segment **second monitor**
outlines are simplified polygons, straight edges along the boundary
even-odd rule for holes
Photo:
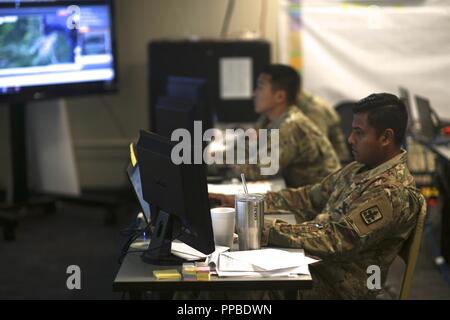
[[[167,86],[165,94],[157,98],[155,113],[155,125],[154,130],[156,133],[166,137],[170,137],[173,131],[180,128],[187,129],[192,135],[194,132],[194,121],[201,121],[203,131],[212,128],[213,122],[211,108],[206,99],[208,87],[205,79],[199,78],[169,76],[167,82]]]

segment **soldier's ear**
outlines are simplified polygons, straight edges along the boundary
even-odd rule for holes
[[[279,103],[285,103],[287,100],[287,95],[286,91],[282,90],[276,90],[275,93],[275,100]]]
[[[393,129],[389,128],[385,130],[381,136],[381,142],[383,146],[386,146],[390,144],[395,144],[395,134]]]

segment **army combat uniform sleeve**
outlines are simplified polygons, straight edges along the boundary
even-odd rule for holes
[[[296,189],[292,188],[285,189],[278,192],[267,192],[265,200],[265,211],[267,214],[276,213],[294,213],[297,217],[297,221],[305,221],[314,219],[315,216],[322,211],[331,194],[334,189],[337,178],[341,173],[342,169],[329,175],[317,184],[301,187]]]
[[[279,152],[279,170],[283,169],[295,163],[312,163],[311,159],[318,159],[320,152],[318,146],[313,139],[306,134],[298,125],[295,121],[287,121],[279,128],[279,141],[270,141],[270,133],[267,141],[267,153],[268,157],[271,158],[272,152],[272,143],[274,148],[277,148]],[[271,176],[261,174],[261,168],[270,167],[272,164],[262,164],[259,158],[258,160],[258,164],[247,164],[234,166],[234,171],[237,173],[243,173],[250,179],[258,180],[270,178]],[[259,148],[266,146],[263,145]]]
[[[319,223],[312,221],[294,225],[287,224],[278,220],[273,221],[270,226],[266,225],[263,238],[268,244],[286,247],[303,248],[306,253],[324,259],[332,256],[336,257],[356,253],[360,253],[371,246],[396,236],[406,238],[414,227],[416,216],[414,211],[409,209],[409,200],[408,193],[403,189],[391,185],[374,187],[370,190],[366,190],[360,197],[348,205],[344,213],[330,212],[328,221]],[[330,218],[340,216],[339,218]]]

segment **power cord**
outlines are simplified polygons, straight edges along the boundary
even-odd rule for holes
[[[102,103],[102,105],[109,114],[115,126],[122,138],[129,139],[123,127],[118,118],[114,112],[112,106],[106,101],[104,97],[101,96],[99,97]]]
[[[144,252],[150,249],[136,250],[129,250],[130,247],[133,242],[145,232],[149,233],[149,237],[153,236],[152,235],[152,232],[151,227],[154,221],[154,219],[152,219],[150,223],[148,223],[144,229],[134,229],[135,233],[131,235],[129,239],[127,241],[122,247],[121,253],[119,257],[118,262],[120,264],[122,264],[123,260],[128,253],[133,253]],[[182,235],[182,234],[186,229],[186,227],[182,226],[180,231],[177,235],[173,236],[172,235],[171,241],[175,240],[176,239]],[[151,249],[152,250],[156,250],[162,247],[162,245]],[[127,230],[134,230],[132,229],[124,229]]]
[[[261,38],[264,38],[266,34],[266,30],[267,12],[267,0],[261,0],[261,11],[260,15],[259,34]]]
[[[228,31],[230,23],[233,13],[235,4],[235,0],[229,0],[226,11],[220,35],[221,38],[226,38],[228,34]]]
[[[120,265],[122,263],[125,256],[129,251],[129,248],[134,241],[144,233],[147,232],[151,237],[152,233],[151,227],[154,222],[153,218],[143,229],[137,228],[127,228],[121,231],[121,235],[130,237],[128,239],[122,247],[120,255],[118,261]],[[136,224],[134,221],[134,225]]]

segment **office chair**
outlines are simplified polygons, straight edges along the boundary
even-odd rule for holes
[[[414,200],[419,206],[419,213],[417,219],[416,225],[413,231],[408,239],[403,246],[399,254],[399,255],[405,263],[405,270],[400,291],[399,298],[401,300],[405,300],[408,298],[410,290],[412,284],[413,276],[418,256],[420,249],[421,242],[427,211],[427,206],[425,198],[421,195],[419,199],[414,196]]]

